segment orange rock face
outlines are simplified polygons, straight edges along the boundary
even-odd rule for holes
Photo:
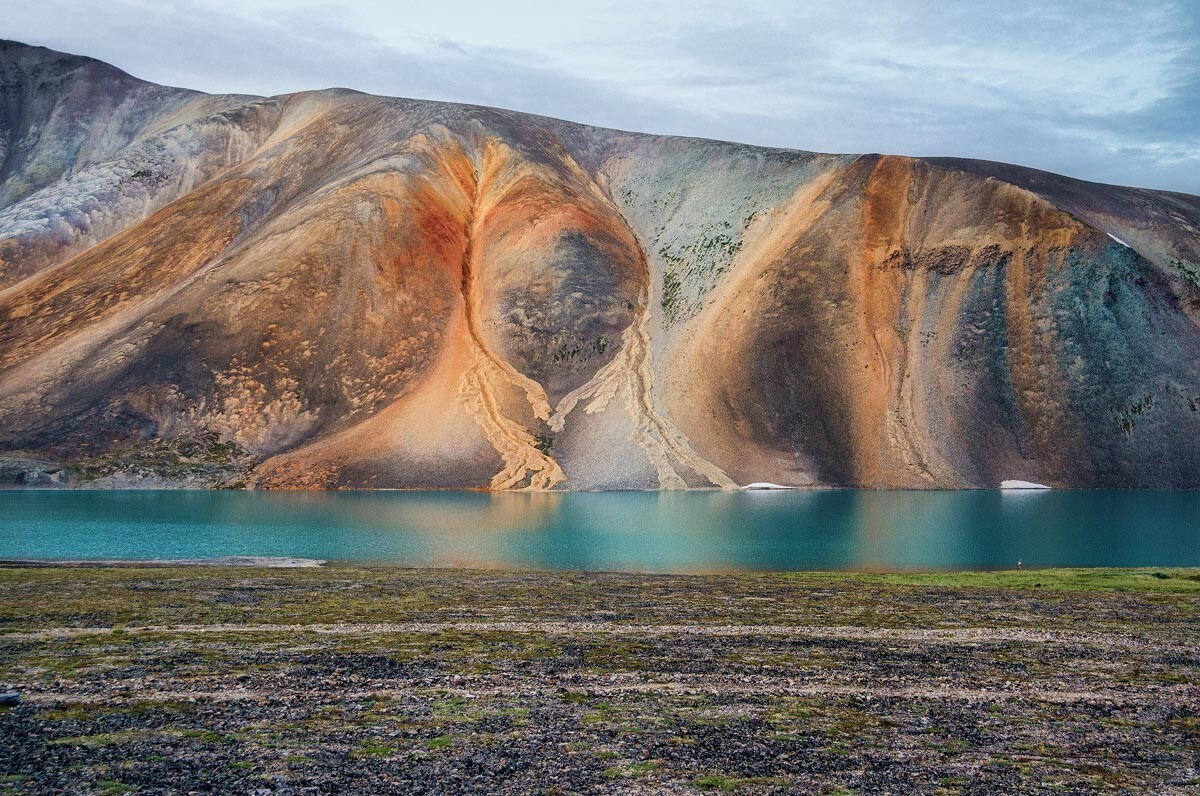
[[[0,47],[4,163],[0,188],[0,449],[65,461],[117,461],[156,441],[198,440],[236,454],[237,474],[205,471],[203,450],[181,464],[137,465],[165,483],[239,483],[266,488],[413,487],[536,489],[733,487],[750,482],[923,488],[993,486],[1010,477],[1061,486],[1200,486],[1200,206],[1196,197],[1090,184],[1001,164],[872,156],[835,156],[613,132],[499,110],[377,97],[339,90],[274,97],[214,97],[145,84],[97,62],[9,43]]]

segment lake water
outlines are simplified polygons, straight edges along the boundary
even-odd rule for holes
[[[998,491],[936,492],[834,490],[775,492],[663,492],[557,493],[406,492],[0,491],[0,559],[171,559],[234,556],[279,556],[423,566],[463,566],[689,572],[731,570],[855,569],[880,570],[1011,568],[1021,558],[1027,566],[1200,566],[1200,492],[1066,491],[1003,493]]]

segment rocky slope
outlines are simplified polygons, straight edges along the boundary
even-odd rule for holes
[[[100,62],[9,42],[0,50],[0,457],[65,465],[73,483],[290,487],[673,488],[745,484],[974,487],[1016,478],[1063,486],[1200,487],[1200,198],[1100,185],[1001,164],[943,159],[828,155],[604,130],[506,111],[327,90],[275,97],[213,96],[144,83]]]

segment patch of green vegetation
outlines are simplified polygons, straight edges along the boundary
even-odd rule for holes
[[[869,730],[879,725],[879,720],[872,716],[860,710],[846,708],[835,713],[833,721],[827,730],[833,735],[839,735],[860,738]]]
[[[352,753],[353,756],[379,758],[392,756],[396,751],[394,746],[372,739],[365,739],[359,743],[357,747]]]
[[[780,777],[766,777],[762,776],[750,777],[734,777],[718,774],[709,774],[692,778],[691,785],[701,791],[733,792],[748,786],[762,786],[785,787],[789,784],[787,779]]]
[[[628,705],[609,700],[599,699],[590,704],[588,712],[584,714],[581,720],[584,725],[591,726],[618,727],[623,726],[631,713],[632,707]]]
[[[160,478],[178,480],[193,478],[218,486],[231,486],[242,479],[254,464],[248,452],[232,440],[222,440],[214,432],[202,432],[198,434],[141,440],[89,458],[82,458],[70,463],[69,468],[75,478],[85,483],[106,477],[121,474],[138,478]]]
[[[105,733],[64,737],[53,739],[47,742],[51,745],[93,748],[101,748],[143,741],[164,740],[178,738],[198,740],[204,743],[215,743],[229,740],[226,736],[212,731],[191,729],[131,729]]]
[[[577,361],[584,362],[603,355],[613,343],[606,336],[601,335],[590,340],[570,339],[562,343],[550,358],[554,364],[563,364]],[[564,335],[560,333],[551,339],[561,340]]]
[[[1194,289],[1200,290],[1200,269],[1196,266],[1178,259],[1172,259],[1170,264],[1176,271],[1182,280],[1184,281]]]
[[[98,783],[100,789],[100,793],[106,796],[117,796],[117,794],[127,794],[132,793],[136,790],[131,786],[116,780],[104,780]]]
[[[578,691],[565,690],[560,692],[560,697],[564,702],[571,703],[580,703],[587,702],[590,698],[586,692]]]
[[[554,439],[553,435],[540,433],[535,435],[535,447],[541,452],[546,455],[549,455],[552,448]]]
[[[595,645],[585,651],[584,660],[588,665],[604,671],[636,671],[643,667],[643,657],[650,649],[644,644],[634,641],[598,638],[594,639]]]
[[[692,242],[660,246],[657,253],[664,266],[663,294],[661,300],[666,322],[670,324],[694,315],[702,308],[705,295],[712,289],[718,277],[728,269],[743,245],[740,239],[735,240],[729,231],[733,226],[728,220],[700,232]],[[686,282],[692,295],[685,297],[683,287]],[[751,214],[746,221],[747,226],[755,214]]]
[[[1131,437],[1135,426],[1135,419],[1149,411],[1154,405],[1154,399],[1152,395],[1147,394],[1121,411],[1113,410],[1112,415],[1119,428],[1126,437]]]
[[[520,724],[532,714],[528,707],[520,706],[505,706],[493,708],[488,705],[484,707],[488,716],[498,718],[504,718],[512,720],[514,724]]]
[[[827,576],[832,579],[851,579],[867,582],[921,586],[957,587],[983,589],[993,588],[1059,591],[1115,591],[1200,593],[1200,569],[1082,568],[1077,569],[1005,570],[989,572],[960,572],[863,575],[832,573]]]
[[[430,739],[425,742],[425,746],[430,749],[442,749],[454,746],[454,739],[452,735],[444,734]]]
[[[584,350],[583,346],[578,343],[564,343],[552,356],[552,361],[556,364],[561,364],[573,361],[582,357]]]
[[[876,627],[945,624],[947,617],[921,597],[920,589],[1025,590],[1040,592],[1112,591],[1200,595],[1200,569],[1035,569],[982,572],[898,573],[749,573],[688,578],[685,601],[676,576],[656,576],[646,581],[634,576],[334,567],[284,571],[202,566],[176,567],[0,568],[0,623],[8,632],[51,627],[239,623],[407,622],[455,620],[466,610],[480,619],[527,620],[609,611],[628,612],[631,598],[639,601],[640,622],[669,621],[804,624],[832,621],[799,612],[796,601],[819,590],[823,613],[839,613],[837,622]],[[247,637],[239,633],[165,634],[139,632],[120,635],[104,633],[23,643],[21,661],[53,676],[76,677],[130,665],[132,660],[171,647],[175,674],[221,670],[233,665]],[[338,654],[381,654],[403,665],[434,659],[463,673],[483,673],[510,660],[534,662],[562,655],[561,641],[545,636],[514,637],[505,633],[445,631],[332,637]],[[648,650],[628,647],[629,638],[589,636],[584,654],[595,669],[646,665]],[[811,667],[823,665],[822,652],[768,648],[734,651],[730,662],[752,667]],[[286,649],[299,643],[316,643],[316,637],[296,631],[255,633],[253,643],[263,649]],[[80,718],[102,707],[59,705],[63,719]],[[1187,601],[1172,610],[1200,618],[1200,611]],[[1042,621],[1058,627],[1064,622],[1049,614]],[[993,621],[1012,626],[1015,621],[996,616]]]
[[[660,302],[668,323],[674,322],[678,313],[682,285],[678,276],[674,271],[666,269],[663,276],[663,292]]]
[[[0,775],[0,794],[8,794],[21,792],[23,783],[28,781],[29,777],[17,774],[7,774],[5,775]]]
[[[161,185],[169,179],[168,175],[164,172],[157,171],[146,168],[141,168],[129,174],[125,179],[126,181],[139,182],[149,185]]]
[[[461,697],[456,696],[438,700],[432,705],[432,713],[434,718],[442,722],[457,723],[473,723],[478,721],[486,715],[486,711],[478,702]]]
[[[713,791],[732,792],[738,787],[738,780],[722,775],[709,774],[697,777],[692,780],[691,784],[696,788],[703,791]]]
[[[44,711],[41,715],[44,719],[52,721],[61,721],[68,720],[81,721],[86,720],[89,716],[88,706],[83,704],[74,704],[67,707]]]
[[[184,738],[193,739],[206,743],[218,743],[228,740],[227,737],[217,732],[209,730],[186,729],[178,731],[180,736]]]

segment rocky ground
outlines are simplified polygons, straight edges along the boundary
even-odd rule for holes
[[[0,570],[0,684],[21,693],[18,705],[0,711],[0,791],[7,793],[694,793],[1197,793],[1200,789],[1200,577],[1195,571],[1055,571],[928,576],[790,575],[661,576],[385,569],[201,567],[13,567]]]
[[[214,433],[183,435],[163,439],[139,440],[104,453],[82,454],[76,452],[50,460],[38,458],[26,451],[0,451],[0,488],[84,488],[99,489],[158,488],[243,488],[254,466],[254,458],[234,442],[222,442]]]

